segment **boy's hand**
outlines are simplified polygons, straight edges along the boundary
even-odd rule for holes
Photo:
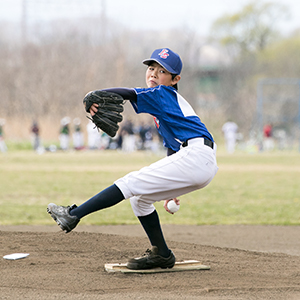
[[[175,214],[169,210],[167,206],[169,201],[173,201],[172,200],[178,205],[180,205],[180,200],[176,198],[172,199],[166,200],[164,202],[164,207],[167,212],[171,214]]]
[[[93,104],[91,105],[93,106],[91,106],[89,111],[92,117],[97,113],[99,105],[95,103]]]

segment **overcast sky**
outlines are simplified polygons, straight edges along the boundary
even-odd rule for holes
[[[137,0],[0,0],[0,20],[12,20],[17,21],[21,20],[22,10],[22,3],[26,2],[28,9],[28,17],[32,21],[37,20],[39,21],[52,19],[56,17],[66,17],[73,18],[82,15],[86,15],[95,13],[100,14],[103,7],[103,3],[105,3],[105,10],[108,17],[123,24],[128,28],[133,29],[148,29],[163,30],[180,26],[184,26],[194,30],[203,35],[207,35],[211,25],[217,18],[226,14],[231,14],[236,12],[249,3],[249,0],[153,0],[149,1]],[[291,15],[290,19],[284,22],[281,26],[282,31],[288,33],[300,27],[300,0],[274,0],[273,2],[277,2],[285,5],[289,8]]]

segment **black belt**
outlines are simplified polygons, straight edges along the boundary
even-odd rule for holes
[[[208,146],[213,149],[214,145],[214,144],[211,140],[204,138],[204,145]],[[183,143],[182,142],[182,147],[184,147],[188,146],[188,140],[186,141]]]

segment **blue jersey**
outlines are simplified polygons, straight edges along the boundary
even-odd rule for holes
[[[173,149],[174,151],[178,151],[182,143],[190,139],[197,137],[205,137],[213,142],[213,138],[207,129],[188,102],[172,87],[161,85],[154,88],[136,88],[134,89],[137,95],[137,102],[131,102],[137,114],[138,113],[147,113],[154,116],[157,129],[163,138],[164,146]]]

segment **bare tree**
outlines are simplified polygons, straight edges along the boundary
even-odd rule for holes
[[[286,6],[271,2],[267,3],[262,3],[254,1],[245,6],[241,11],[230,15],[226,15],[221,17],[214,22],[212,26],[212,36],[218,40],[224,45],[228,47],[234,55],[239,55],[251,52],[260,51],[266,48],[278,35],[278,27],[281,21],[287,19],[288,15],[289,15]]]

